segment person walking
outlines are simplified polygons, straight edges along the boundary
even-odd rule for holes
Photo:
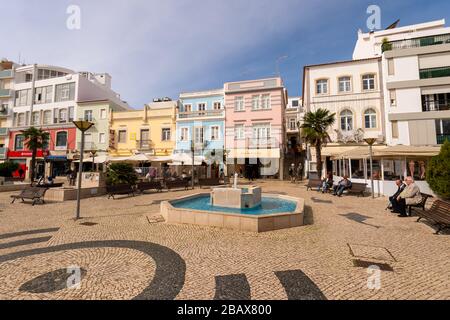
[[[300,181],[304,180],[303,179],[303,166],[301,162],[298,165],[297,170],[297,174],[296,172],[297,178]]]
[[[292,163],[290,168],[289,169],[289,174],[291,182],[291,183],[295,183],[295,165],[296,164]]]

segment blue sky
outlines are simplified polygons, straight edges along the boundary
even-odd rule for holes
[[[401,19],[400,26],[445,18],[450,25],[450,0],[429,1],[415,0],[375,1],[357,0],[317,0],[313,1],[295,0],[80,0],[67,1],[63,0],[0,0],[3,14],[0,23],[2,34],[1,56],[17,61],[20,54],[22,62],[58,65],[79,71],[108,72],[113,76],[113,87],[132,107],[140,108],[154,98],[168,96],[176,99],[180,92],[218,88],[222,87],[224,82],[269,77],[276,74],[276,60],[281,57],[279,70],[291,97],[301,94],[302,68],[306,65],[347,59],[351,58],[358,29],[366,31],[367,7],[372,4],[381,6],[382,26],[386,27],[397,19]],[[67,15],[66,10],[70,4],[77,4],[81,10],[81,30],[69,30],[66,26]]]

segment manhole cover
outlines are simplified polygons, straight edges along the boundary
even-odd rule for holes
[[[396,261],[396,260],[393,255],[389,252],[389,250],[383,247],[369,246],[367,245],[349,244],[348,245],[350,249],[350,253],[355,257],[360,258],[372,259],[386,261]]]
[[[94,226],[98,224],[99,223],[87,222],[83,222],[85,223],[80,223],[80,225],[87,226]]]
[[[358,267],[367,269],[372,266],[376,266],[380,268],[380,270],[385,271],[393,272],[394,271],[392,267],[389,264],[385,263],[381,263],[368,261],[360,260],[353,260],[353,263],[355,267]]]
[[[68,269],[59,269],[39,276],[23,284],[18,290],[22,292],[37,293],[46,293],[53,292],[61,290],[68,288],[68,283],[69,277],[73,276],[73,272]],[[79,280],[81,281],[85,276],[87,272],[86,270],[81,268],[80,271],[81,278]]]

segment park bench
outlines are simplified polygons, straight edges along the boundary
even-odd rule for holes
[[[316,189],[316,191],[318,187],[322,185],[322,180],[318,179],[309,179],[309,180],[306,186],[307,187],[307,191],[311,189]]]
[[[11,204],[15,202],[16,199],[21,199],[23,203],[24,201],[25,203],[25,199],[30,200],[32,200],[32,206],[33,206],[38,202],[42,202],[40,203],[45,204],[44,198],[45,194],[48,189],[47,188],[27,187],[21,191],[19,195],[11,195],[12,200]]]
[[[444,229],[450,227],[450,202],[440,200],[436,200],[432,206],[429,210],[425,210],[417,211],[419,217],[417,221],[419,223],[422,218],[428,220],[436,224],[438,228],[436,234],[438,234]]]
[[[189,187],[189,180],[185,179],[178,179],[176,180],[166,180],[165,183],[165,187],[170,191],[171,189],[184,188],[186,191]]]
[[[121,184],[119,185],[106,185],[106,190],[108,195],[108,199],[112,197],[114,200],[114,195],[130,195],[135,196],[135,191],[132,185],[126,184]]]
[[[425,206],[428,199],[429,198],[433,198],[433,196],[428,194],[422,193],[421,192],[421,196],[422,198],[420,203],[413,205],[406,206],[408,207],[409,214],[411,217],[412,212],[412,208],[420,208],[421,210],[425,210]]]
[[[40,184],[36,185],[36,187],[41,188],[58,188],[63,187],[64,183],[55,183],[51,184]]]
[[[137,187],[137,191],[138,189],[140,193],[144,193],[144,191],[149,190],[155,189],[156,191],[161,192],[163,188],[160,181],[152,181],[148,182],[138,182]]]
[[[200,188],[204,187],[205,186],[219,186],[221,183],[219,178],[207,178],[205,179],[199,179],[199,184]]]
[[[367,184],[361,183],[352,183],[352,187],[348,189],[346,189],[347,193],[352,194],[357,194],[359,197],[359,195],[364,196],[365,192],[366,192]]]

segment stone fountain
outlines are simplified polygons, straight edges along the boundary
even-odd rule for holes
[[[237,174],[235,174],[234,179],[234,183],[232,188],[225,187],[213,188],[211,192],[211,205],[220,207],[235,208],[243,209],[248,208],[252,208],[256,207],[260,205],[262,200],[262,192],[261,187],[253,186],[245,186],[237,187]]]

